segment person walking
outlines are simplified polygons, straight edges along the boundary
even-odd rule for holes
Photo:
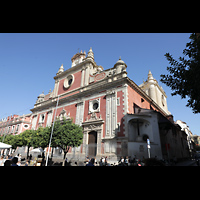
[[[11,166],[18,166],[17,163],[18,163],[18,159],[19,158],[15,157],[12,159],[12,163]]]
[[[5,160],[3,154],[0,159],[0,166],[4,166],[4,162]]]
[[[85,165],[88,166],[94,166],[95,159],[93,158],[91,158],[90,162],[87,164]]]

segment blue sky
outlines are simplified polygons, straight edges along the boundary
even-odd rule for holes
[[[71,57],[77,53],[78,49],[88,52],[90,47],[92,47],[96,63],[103,66],[106,69],[113,67],[119,57],[127,64],[128,77],[132,79],[136,84],[140,85],[147,77],[148,72],[150,69],[154,77],[159,81],[160,75],[167,73],[166,67],[169,66],[164,54],[168,52],[173,55],[176,60],[181,55],[186,44],[189,40],[190,33],[81,33],[0,33],[0,83],[1,87],[0,110],[0,119],[12,114],[18,114],[20,115],[30,113],[30,109],[33,108],[38,96],[43,90],[46,95],[51,87],[52,91],[54,87],[54,79],[53,79],[62,63],[65,70],[71,68]],[[193,114],[191,109],[186,107],[187,100],[182,99],[178,96],[171,96],[171,89],[159,82],[168,96],[167,101],[169,110],[174,116],[174,120],[180,119],[188,124],[193,134],[200,134],[200,128],[198,124],[200,118],[200,114]]]

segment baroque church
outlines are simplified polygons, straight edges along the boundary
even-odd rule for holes
[[[167,107],[167,97],[163,89],[153,77],[151,71],[148,72],[147,80],[139,86],[127,76],[127,65],[121,58],[110,68],[105,70],[101,65],[97,65],[94,58],[94,54],[91,47],[87,54],[82,51],[74,55],[71,59],[72,62],[71,67],[65,70],[62,64],[54,78],[55,82],[54,89],[47,94],[43,93],[39,95],[32,111],[32,129],[36,130],[40,126],[45,127],[50,126],[53,121],[55,113],[57,118],[72,118],[74,123],[83,126],[83,142],[80,147],[73,147],[66,156],[69,158],[77,157],[84,160],[86,156],[93,157],[99,160],[101,156],[107,156],[109,162],[116,162],[122,156],[128,156],[142,158],[148,158],[147,147],[147,139],[150,139],[151,157],[155,157],[162,159],[164,155],[168,153],[164,147],[166,142],[160,134],[162,127],[167,127],[164,125],[172,123],[173,117]],[[62,152],[57,148],[54,148],[54,156]],[[56,105],[58,101],[57,112]]]

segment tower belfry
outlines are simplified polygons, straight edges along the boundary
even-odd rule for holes
[[[78,53],[77,53],[71,58],[72,64],[71,68],[72,67],[73,67],[78,64],[81,63],[86,56],[86,52],[84,51],[83,53],[81,49],[81,51],[79,54],[79,47],[78,49]]]
[[[166,112],[170,114],[167,107],[167,97],[163,89],[158,83],[157,81],[153,76],[150,70],[149,69],[147,81],[143,82],[140,86],[140,87],[152,100],[156,103]]]

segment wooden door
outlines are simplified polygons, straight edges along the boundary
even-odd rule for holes
[[[88,139],[88,156],[90,157],[94,157],[96,156],[97,144],[97,132],[95,131],[91,131],[93,132],[90,132],[88,136],[89,136]]]

